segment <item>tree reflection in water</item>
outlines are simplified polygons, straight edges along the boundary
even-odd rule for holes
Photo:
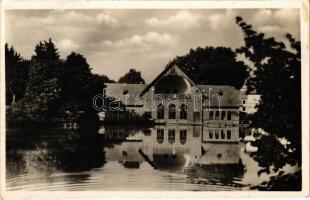
[[[39,127],[32,127],[25,130],[25,128],[21,129],[8,129],[7,152],[7,175],[8,177],[27,172],[28,171],[39,171],[43,173],[50,174],[55,171],[60,170],[67,172],[73,172],[84,171],[104,166],[105,160],[105,156],[103,150],[103,144],[99,142],[101,136],[97,134],[97,130],[91,129],[65,130],[57,127],[49,126]],[[22,140],[18,138],[24,138]]]
[[[75,130],[65,130],[54,127],[39,127],[26,129],[11,129],[7,145],[7,176],[10,187],[17,188],[21,185],[31,184],[35,187],[43,182],[48,187],[58,182],[67,186],[65,187],[74,189],[74,185],[96,187],[89,182],[99,181],[101,176],[107,176],[111,173],[117,173],[114,183],[124,184],[122,179],[118,180],[118,176],[134,173],[134,170],[138,170],[136,175],[129,175],[136,181],[150,173],[158,176],[163,177],[163,184],[173,184],[177,184],[192,185],[195,191],[196,185],[227,186],[238,189],[242,187],[240,180],[243,175],[243,166],[239,161],[239,145],[235,143],[213,143],[203,142],[204,132],[203,127],[183,126],[133,127],[125,127],[105,126],[98,130],[88,127]],[[185,177],[178,181],[166,178],[168,174],[172,176],[181,175]],[[101,189],[106,186],[102,178],[101,182],[96,183]],[[105,170],[113,170],[109,172],[102,171],[106,165],[114,167]],[[152,181],[144,186],[154,187]],[[160,183],[156,190],[161,190]],[[25,138],[21,143],[20,137]]]

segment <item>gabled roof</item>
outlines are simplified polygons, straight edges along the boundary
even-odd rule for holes
[[[195,84],[186,74],[181,68],[176,65],[172,65],[168,67],[166,67],[151,83],[140,93],[141,97],[143,95],[153,86],[163,77],[167,75],[176,74],[180,75],[187,79],[191,85],[195,85]]]
[[[210,106],[217,106],[219,105],[217,96],[220,97],[221,105],[221,107],[237,107],[241,106],[241,98],[240,91],[231,86],[223,85],[196,85],[203,91],[204,95],[205,93],[210,99],[205,100],[204,105],[204,106],[208,106],[210,101]]]
[[[237,107],[241,106],[241,96],[238,90],[231,86],[207,85],[196,85],[201,91],[209,97],[209,99],[205,99],[204,106],[209,106],[216,107],[220,104],[217,97],[219,97],[221,102],[221,107]],[[147,84],[134,84],[112,83],[106,83],[107,87],[106,88],[106,94],[107,96],[115,98],[120,101],[123,105],[130,106],[137,106],[139,102],[138,100],[142,92],[147,86]],[[126,98],[126,93],[128,94]],[[210,94],[209,92],[210,89]]]
[[[134,98],[139,97],[140,93],[144,90],[147,85],[145,84],[135,84],[117,83],[106,83],[106,95],[110,97],[116,98],[125,105],[136,105],[134,104],[138,101]],[[127,97],[126,97],[126,94],[128,94]],[[126,99],[127,98],[127,102],[126,104]]]

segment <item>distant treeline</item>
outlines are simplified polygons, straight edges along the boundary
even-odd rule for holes
[[[60,114],[67,110],[71,110],[76,111],[80,110],[92,112],[92,99],[95,94],[101,93],[105,82],[114,82],[106,76],[91,73],[91,69],[84,56],[73,51],[65,60],[61,60],[57,49],[51,39],[38,43],[35,48],[35,53],[30,60],[25,59],[11,47],[7,44],[5,45],[6,67],[6,104],[11,106],[11,115],[7,117],[35,120],[42,120],[55,118]]]
[[[63,60],[60,58],[59,53],[51,38],[47,41],[40,41],[35,47],[35,54],[28,60],[24,58],[15,50],[13,46],[5,45],[6,67],[6,104],[12,107],[17,115],[11,117],[25,118],[37,120],[48,119],[54,118],[66,110],[73,111],[84,110],[82,111],[94,112],[92,106],[92,98],[97,94],[101,93],[105,83],[116,82],[104,75],[93,74],[89,65],[86,59],[83,55],[73,52]],[[248,75],[247,66],[242,62],[236,60],[236,53],[229,48],[221,47],[199,47],[195,50],[191,49],[187,55],[174,58],[168,65],[177,64],[198,84],[230,85],[240,89]],[[141,72],[131,68],[128,73],[118,79],[118,83],[129,83],[142,84],[146,82],[142,77]]]

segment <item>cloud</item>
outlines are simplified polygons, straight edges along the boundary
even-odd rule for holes
[[[285,33],[290,33],[297,39],[301,38],[300,37],[299,18],[299,13],[298,9],[263,9],[256,11],[249,21],[249,23],[254,25],[254,29],[260,32],[264,33],[268,36],[275,37],[276,39],[285,40],[284,37]],[[298,26],[298,28],[292,28],[295,27]]]
[[[273,25],[269,25],[265,26],[261,26],[256,29],[260,32],[266,33],[270,33],[281,32],[282,30],[279,26]]]
[[[156,32],[149,32],[144,35],[138,35],[136,34],[128,38],[123,39],[114,41],[108,40],[104,40],[102,43],[103,46],[113,48],[131,48],[135,46],[136,47],[144,49],[150,49],[151,45],[156,45],[165,46],[173,44],[175,44],[177,40],[178,39],[166,33],[160,34]]]
[[[285,23],[298,22],[299,20],[299,14],[298,10],[293,11],[288,9],[279,9],[281,10],[276,10],[274,13],[275,18],[281,22],[281,23]]]
[[[223,14],[216,14],[209,16],[209,18],[210,24],[213,29],[217,29],[220,25],[221,19],[222,21]]]
[[[130,67],[134,67],[140,70],[147,81],[151,81],[154,76],[162,70],[166,64],[176,56],[187,54],[191,48],[210,46],[221,46],[237,48],[245,44],[242,31],[235,22],[235,16],[242,16],[247,23],[253,25],[253,29],[275,38],[280,41],[286,40],[282,36],[289,31],[298,41],[300,38],[299,9],[197,9],[181,10],[159,9],[126,9],[70,10],[66,9],[48,10],[28,10],[6,10],[5,15],[5,41],[14,46],[22,56],[29,58],[33,55],[35,46],[40,41],[52,38],[62,57],[66,57],[71,51],[83,54],[96,73],[108,75],[115,79],[127,72]]]
[[[277,26],[280,28],[287,28],[291,25],[293,25],[299,23],[299,12],[297,9],[293,10],[283,9],[276,9],[278,10],[272,9],[263,9],[255,12],[255,13],[252,17],[252,21],[255,25],[260,26]]]
[[[57,46],[58,46],[63,49],[71,49],[73,50],[78,48],[80,46],[76,44],[76,43],[69,39],[64,39],[59,42],[56,42]]]
[[[77,11],[71,10],[70,11],[62,13],[64,18],[64,20],[73,21],[88,22],[92,21],[92,17],[90,16],[88,16]]]
[[[79,49],[79,45],[73,41],[69,39],[63,39],[59,41],[55,41],[56,46],[62,54],[63,55],[67,55],[71,53],[73,51],[77,51]]]
[[[70,24],[85,24],[90,25],[95,24],[117,25],[119,22],[119,20],[118,19],[114,17],[108,12],[103,11],[95,14],[90,15],[90,14],[72,10],[68,12],[59,13],[57,14],[63,16],[61,17],[57,17],[61,20],[60,23],[66,24],[70,26]]]
[[[299,12],[296,8],[295,10],[290,9],[276,9],[278,10],[272,9],[263,9],[256,11],[254,15],[252,17],[252,21],[257,25],[271,25],[269,24],[276,25],[285,27],[291,23],[298,23],[299,19]]]
[[[27,16],[27,20],[29,22],[25,24],[23,20],[20,21],[22,22],[16,22],[20,24],[19,25],[19,26],[24,24],[24,26],[28,26],[26,25],[30,24],[35,27],[38,26],[45,26],[51,25],[66,26],[73,27],[78,25],[82,25],[86,26],[103,24],[106,25],[110,25],[114,26],[118,24],[119,20],[115,17],[113,17],[111,13],[106,11],[95,12],[91,14],[82,11],[76,10],[49,10],[49,12],[46,12],[45,15],[41,14]]]
[[[273,14],[271,10],[269,9],[262,9],[255,12],[255,13],[252,18],[255,24],[259,25],[264,24],[266,25],[266,22],[270,21],[272,18]]]
[[[226,10],[225,12],[221,12],[213,14],[208,17],[208,21],[210,26],[213,30],[217,30],[221,29],[222,32],[224,28],[225,29],[229,28],[233,26],[236,26],[234,21],[236,16],[237,16],[235,11],[233,10]]]
[[[110,13],[103,12],[98,14],[97,15],[95,18],[97,23],[101,24],[104,23],[112,25],[116,25],[119,24],[119,20],[111,15]]]
[[[55,24],[55,18],[51,16],[49,16],[39,19],[39,22],[45,24],[50,25]],[[34,18],[33,20],[35,20]]]
[[[175,15],[169,16],[169,17],[165,19],[161,19],[157,17],[151,17],[153,18],[146,19],[146,24],[153,26],[172,27],[186,29],[199,26],[200,25],[200,21],[202,18],[202,16],[200,14],[194,13],[184,10],[180,11],[178,11]]]

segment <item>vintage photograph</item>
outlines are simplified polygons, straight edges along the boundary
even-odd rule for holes
[[[302,128],[301,37],[300,8],[199,9],[60,9],[5,9],[5,115],[6,119],[5,148],[5,187],[7,191],[302,191]]]

